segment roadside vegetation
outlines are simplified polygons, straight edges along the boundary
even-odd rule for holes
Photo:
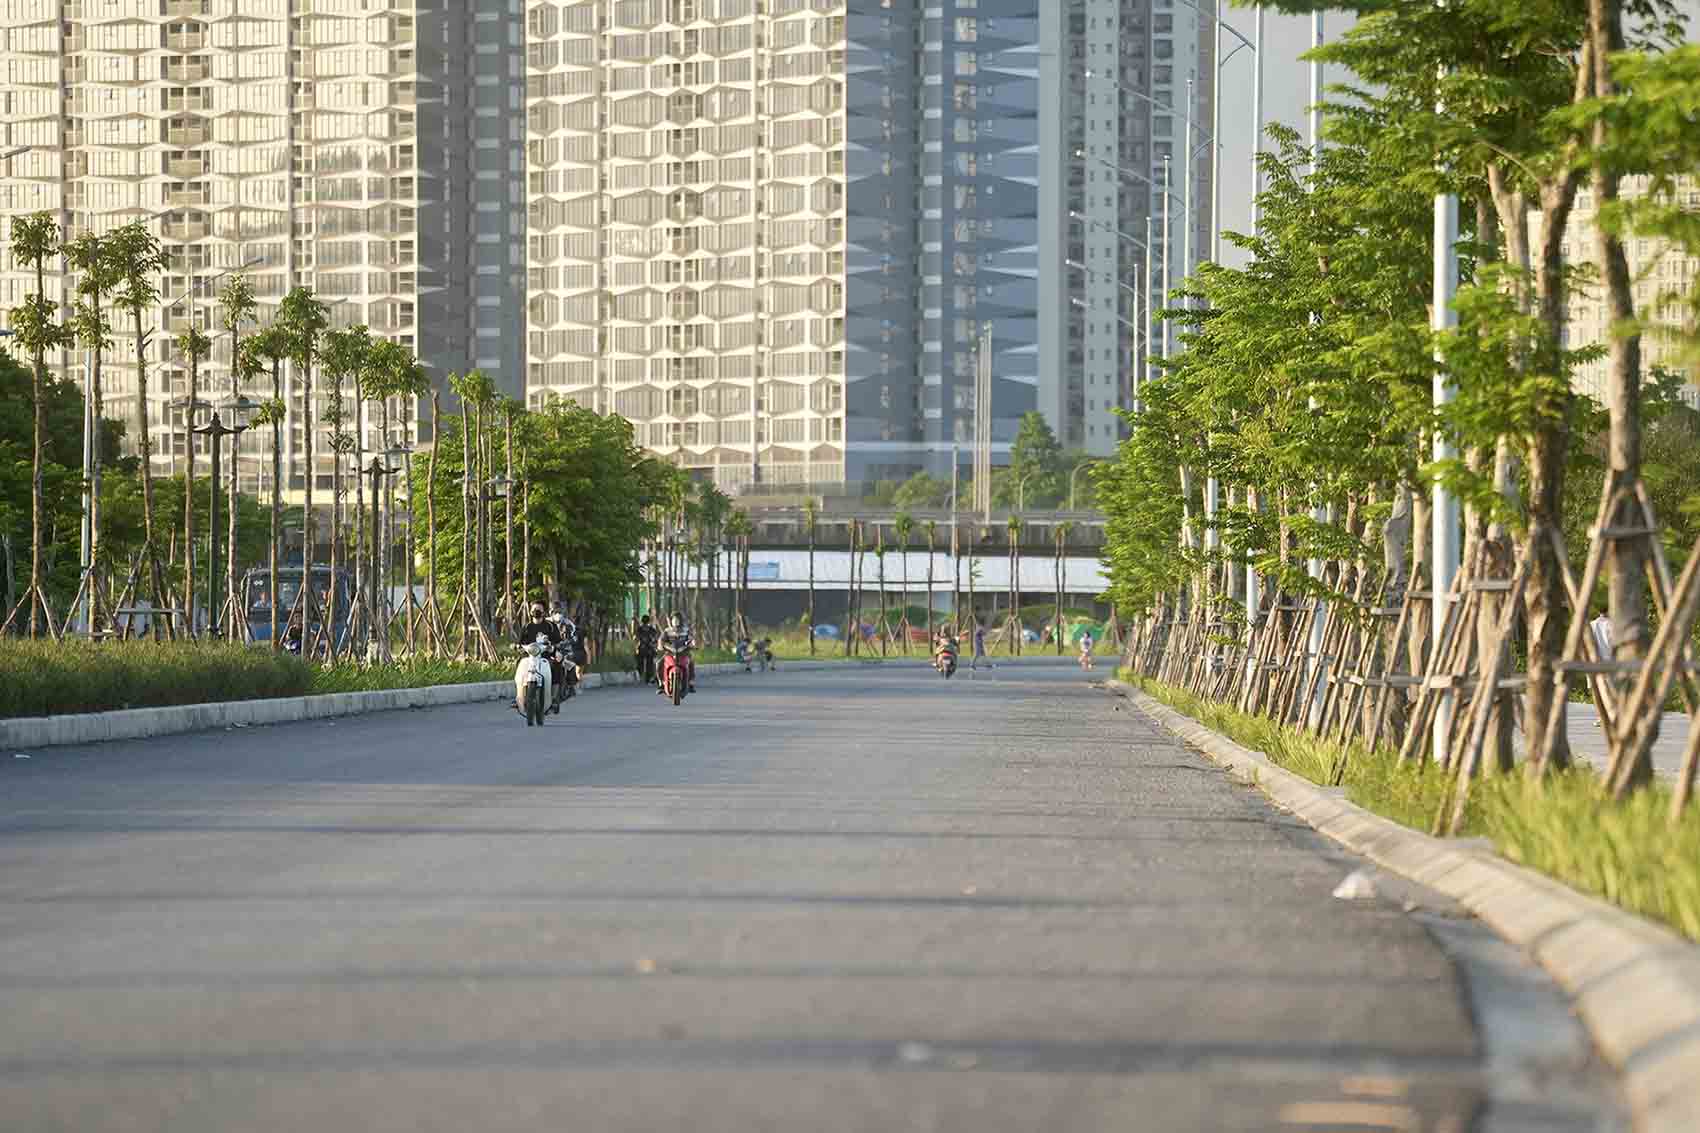
[[[1692,940],[1700,939],[1700,814],[1690,807],[1674,825],[1669,820],[1671,787],[1658,781],[1618,803],[1603,794],[1598,774],[1579,764],[1534,781],[1519,773],[1489,775],[1474,785],[1467,799],[1463,835],[1486,837],[1502,856],[1631,912],[1662,922]],[[1351,802],[1409,827],[1429,832],[1450,796],[1448,776],[1432,766],[1401,768],[1395,753],[1382,746],[1372,752],[1357,744],[1344,746],[1122,670],[1121,678],[1167,705],[1312,782],[1327,785],[1343,763],[1341,782]]]
[[[0,639],[0,718],[43,716],[140,708],[507,680],[512,676],[512,665],[420,657],[377,664],[343,663],[326,667],[312,666],[297,657],[251,646],[214,642],[91,642],[68,638],[61,642]]]

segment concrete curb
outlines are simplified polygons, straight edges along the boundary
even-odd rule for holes
[[[242,727],[288,723],[389,711],[512,698],[511,680],[417,688],[236,701],[0,720],[0,749],[12,752]],[[635,674],[592,674],[581,683],[581,690],[637,684]],[[842,667],[846,662],[785,662],[779,671]],[[701,675],[729,674],[743,667],[734,662],[699,665]]]
[[[1111,683],[1156,722],[1262,789],[1273,801],[1329,837],[1380,866],[1454,898],[1510,942],[1530,953],[1568,993],[1598,1047],[1619,1072],[1637,1133],[1691,1133],[1700,1128],[1700,949],[1665,929],[1472,846],[1431,837],[1365,811],[1119,681]]]

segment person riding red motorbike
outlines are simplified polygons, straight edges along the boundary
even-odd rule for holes
[[[695,693],[695,668],[692,653],[694,641],[681,613],[674,612],[667,627],[660,634],[658,643],[661,655],[674,654],[684,667],[686,678],[686,692]],[[666,694],[664,682],[658,682],[658,694]]]

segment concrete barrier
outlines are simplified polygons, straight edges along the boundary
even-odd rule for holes
[[[56,746],[80,745],[222,729],[227,727],[270,725],[405,709],[424,708],[512,698],[513,682],[506,680],[429,687],[220,702],[0,720],[0,749],[15,753]],[[637,684],[632,673],[592,674],[581,681],[580,691]],[[846,667],[844,662],[798,662],[785,662],[777,672]],[[706,676],[742,672],[742,666],[734,662],[699,665],[699,674]]]

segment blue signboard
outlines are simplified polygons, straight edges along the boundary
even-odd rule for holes
[[[748,577],[750,581],[780,581],[780,564],[776,562],[757,562],[753,561],[748,564]]]

